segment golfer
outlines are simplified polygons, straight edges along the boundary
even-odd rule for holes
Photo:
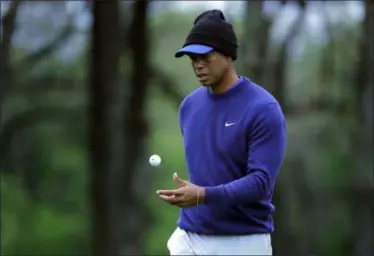
[[[173,178],[179,188],[167,190],[158,190],[157,193],[162,200],[181,209],[176,229],[167,242],[167,246],[171,255],[272,255],[271,234],[274,230],[272,196],[276,179],[284,157],[286,142],[286,122],[280,106],[276,99],[267,91],[247,78],[237,74],[233,65],[237,57],[237,39],[233,27],[219,10],[210,10],[199,15],[186,39],[182,49],[176,52],[175,57],[186,55],[190,58],[193,70],[201,85],[182,101],[179,112],[179,121],[184,140],[185,157],[189,176],[188,181],[179,178],[175,172]]]

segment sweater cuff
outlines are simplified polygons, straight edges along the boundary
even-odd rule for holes
[[[209,187],[205,187],[205,193],[204,204],[208,205],[217,204],[224,204],[224,199],[225,193],[223,184],[219,186]]]

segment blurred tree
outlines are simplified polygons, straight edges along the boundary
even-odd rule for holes
[[[120,192],[120,205],[119,209],[120,219],[119,223],[121,240],[119,253],[123,255],[144,253],[142,236],[147,230],[151,222],[151,214],[147,207],[146,202],[142,199],[146,198],[149,192],[146,188],[150,186],[151,179],[148,174],[143,161],[141,161],[145,156],[147,145],[149,121],[148,123],[145,110],[149,89],[149,57],[149,40],[148,15],[149,1],[135,1],[132,5],[132,20],[129,27],[127,47],[131,62],[128,96],[125,101],[124,114],[125,125],[124,128],[125,137],[124,154],[123,156],[125,161],[124,174],[121,179],[117,180],[117,184]]]
[[[119,14],[119,2],[107,3],[94,2],[93,7],[94,22],[93,29],[93,47],[91,53],[93,57],[91,76],[91,120],[92,166],[92,193],[94,205],[94,229],[93,250],[97,255],[132,254],[142,254],[142,235],[148,228],[150,216],[143,199],[147,196],[148,190],[143,189],[149,186],[149,180],[139,159],[144,156],[148,132],[144,109],[146,102],[149,82],[148,27],[147,23],[148,1],[137,1],[132,4],[132,19],[125,33],[119,29],[125,25],[120,25]],[[121,52],[129,53],[131,64],[131,78],[128,83],[125,99],[119,99],[117,95],[122,95],[120,88],[119,69]],[[124,45],[120,45],[125,37],[129,41]],[[124,107],[121,107],[120,101],[125,102]],[[122,47],[129,47],[124,52]]]
[[[239,63],[239,69],[240,73],[251,78],[255,82],[271,91],[280,103],[286,115],[290,114],[289,112],[295,109],[295,107],[289,107],[286,96],[286,92],[288,81],[288,64],[289,50],[303,23],[306,5],[305,1],[297,1],[298,6],[300,10],[296,19],[288,29],[286,34],[281,42],[277,44],[272,43],[270,34],[275,17],[268,14],[264,11],[264,1],[250,1],[246,2],[245,14],[243,32],[241,40],[242,43],[240,48],[241,56]],[[277,187],[274,196],[274,198],[277,209],[275,216],[278,231],[274,235],[274,250],[276,254],[283,255],[290,255],[296,249],[293,247],[285,246],[285,242],[290,243],[294,238],[287,227],[289,220],[289,216],[286,209],[288,206],[281,203],[281,199],[280,195],[287,194],[287,188],[280,183]],[[283,9],[288,3],[288,1],[282,1]],[[295,176],[294,178],[296,183],[302,182]],[[274,48],[273,52],[269,51]]]
[[[114,0],[105,2],[93,1],[92,5],[93,21],[92,29],[91,62],[91,66],[89,72],[89,114],[90,118],[89,127],[90,154],[91,163],[90,167],[91,177],[92,213],[92,244],[91,251],[92,255],[118,255],[117,223],[115,203],[117,194],[113,185],[113,176],[121,166],[117,166],[118,159],[112,155],[115,144],[115,140],[121,140],[113,133],[113,128],[117,120],[113,120],[112,111],[117,111],[115,103],[113,110],[111,107],[114,96],[118,94],[120,86],[119,76],[120,52],[119,21],[119,0]]]
[[[5,93],[9,90],[13,82],[12,80],[11,55],[11,42],[13,34],[15,30],[17,13],[18,8],[21,2],[20,0],[14,0],[11,4],[7,12],[3,16],[1,22],[2,30],[2,34],[0,46],[0,72],[1,76],[0,85],[0,129],[1,131],[2,113],[2,107]]]
[[[373,158],[373,134],[372,115],[367,115],[364,105],[373,104],[372,95],[374,85],[373,72],[374,67],[373,52],[374,41],[373,37],[374,25],[374,5],[373,1],[366,0],[364,5],[365,11],[365,15],[361,24],[361,36],[357,43],[358,51],[358,56],[353,75],[354,79],[352,91],[353,99],[353,110],[351,114],[355,122],[355,128],[352,136],[350,149],[353,170],[350,176],[350,185],[344,194],[349,195],[349,199],[352,209],[355,209],[355,214],[352,214],[352,239],[347,243],[351,244],[350,250],[352,255],[362,256],[374,254],[374,235],[373,227],[367,224],[373,222],[374,210],[374,203]],[[368,94],[371,90],[371,97],[364,97]]]
[[[369,79],[371,72],[367,74],[368,66],[373,65],[368,62],[370,49],[367,45],[373,45],[369,30],[370,9],[372,5],[370,1],[366,2],[366,14],[363,23],[363,31],[359,46],[360,57],[357,65],[346,73],[339,72],[336,65],[341,65],[337,63],[334,54],[341,53],[341,46],[336,44],[341,38],[341,34],[333,34],[337,29],[329,24],[327,13],[324,8],[324,4],[321,5],[325,19],[325,23],[329,37],[327,45],[324,49],[322,57],[321,76],[323,87],[317,95],[301,105],[292,103],[287,97],[287,90],[290,86],[289,70],[291,62],[289,51],[293,46],[295,38],[300,34],[308,1],[296,1],[300,10],[298,16],[288,30],[283,40],[279,43],[271,42],[270,34],[275,17],[265,14],[263,1],[253,2],[248,1],[246,5],[245,20],[241,42],[241,58],[238,63],[240,72],[249,77],[272,92],[281,104],[284,111],[289,120],[314,112],[331,111],[344,120],[362,116],[363,97],[366,87],[370,84]],[[287,177],[287,183],[282,180],[286,177],[281,174],[274,197],[277,208],[275,215],[277,226],[277,231],[274,235],[274,250],[276,254],[287,255],[316,252],[321,248],[319,240],[321,231],[317,230],[319,220],[316,214],[319,208],[316,198],[317,193],[310,186],[303,168],[303,163],[298,160],[296,156],[289,155],[286,161],[284,169],[289,169],[289,176],[292,172],[292,178]],[[296,201],[286,199],[292,197],[292,191],[289,187],[290,183],[294,184],[298,202],[310,202],[299,209],[298,217],[304,217],[305,230],[313,227],[314,231],[299,240],[296,247],[283,246],[292,242],[296,238],[289,227],[293,213],[286,208],[292,207],[288,204],[280,203],[285,201],[289,202]],[[357,78],[349,84],[354,85],[355,90],[348,89],[348,95],[355,95],[355,100],[334,96],[334,92],[344,93],[348,88],[343,86],[347,80],[342,78],[350,74]],[[366,231],[359,240],[361,246],[355,246],[356,250],[350,252],[360,255],[356,248],[361,248],[362,253],[369,250],[369,243],[364,244],[367,238],[371,236],[367,225]],[[361,186],[360,193],[354,196],[355,192],[350,193],[354,202],[366,202],[362,195],[372,191],[372,186],[367,191]],[[356,220],[361,220],[361,230],[365,230],[364,223],[370,222],[368,218],[369,214],[365,212],[360,219],[355,215]],[[355,152],[359,154],[367,154],[360,150],[352,148],[347,154]],[[357,143],[357,136],[352,136],[355,146],[363,143]],[[341,195],[351,190],[347,187],[342,189]],[[360,129],[360,118],[353,124]],[[349,245],[348,241],[341,240],[341,246]],[[291,1],[281,1],[285,8]],[[331,90],[326,90],[325,86],[330,86]],[[356,109],[355,115],[350,109]],[[356,180],[356,184],[362,184],[362,182]],[[331,88],[334,83],[336,89]],[[364,161],[358,160],[359,164]],[[353,134],[347,130],[348,134]],[[356,177],[352,171],[352,176]],[[357,205],[351,207],[357,208]],[[353,39],[353,43],[357,42]]]
[[[0,165],[0,171],[14,172],[18,168],[27,190],[34,200],[39,193],[40,184],[39,171],[37,167],[30,164],[28,160],[33,158],[31,155],[35,156],[37,150],[28,146],[33,144],[31,137],[26,136],[24,140],[18,140],[17,146],[11,146],[15,143],[14,138],[22,132],[25,128],[30,127],[41,121],[53,118],[56,120],[57,113],[64,115],[70,112],[60,106],[51,106],[47,108],[36,103],[34,108],[27,108],[17,112],[6,116],[2,115],[4,104],[6,100],[5,94],[20,93],[28,91],[32,91],[40,93],[52,88],[44,86],[53,84],[58,79],[49,77],[36,77],[25,75],[21,78],[13,74],[29,74],[30,70],[52,55],[74,32],[74,28],[69,18],[62,31],[53,39],[34,51],[17,59],[12,54],[14,50],[11,44],[16,28],[16,19],[21,1],[13,1],[4,15],[2,24],[3,34],[1,45],[1,57],[0,72],[1,76],[0,91]],[[11,164],[12,160],[12,154],[18,156],[14,158],[21,160],[17,168]],[[23,155],[20,155],[20,148],[24,149]],[[27,100],[33,101],[29,94]],[[27,4],[22,3],[21,7]],[[61,80],[59,84],[64,84]]]
[[[284,1],[256,2],[250,1],[239,6],[251,5],[251,16],[245,16],[246,22],[234,12],[235,3],[230,3],[232,18],[240,39],[241,53],[237,63],[238,71],[273,92],[286,108],[289,134],[287,154],[274,196],[276,208],[275,219],[274,249],[276,254],[303,255],[312,253],[324,255],[369,255],[373,240],[370,224],[373,214],[373,172],[372,114],[373,96],[373,33],[373,10],[371,2],[354,2],[341,3],[308,1],[305,10],[307,19],[302,23],[303,2]],[[64,10],[65,2],[22,2],[17,13],[17,29],[13,32],[9,61],[13,76],[1,104],[2,108],[0,140],[2,254],[21,255],[89,254],[90,231],[88,227],[93,212],[87,205],[93,193],[86,193],[90,166],[85,161],[88,154],[86,135],[89,127],[86,123],[87,77],[85,48],[88,31],[91,27],[92,6],[79,2],[68,2],[71,10]],[[101,173],[110,185],[102,196],[111,199],[98,214],[108,214],[107,226],[109,245],[118,254],[166,254],[166,240],[175,227],[178,209],[162,206],[156,196],[152,196],[154,189],[173,186],[169,170],[177,170],[184,176],[186,167],[183,158],[183,147],[177,120],[177,109],[184,95],[198,87],[187,60],[171,61],[174,50],[181,46],[196,14],[202,10],[172,10],[173,3],[167,11],[156,6],[157,12],[146,12],[147,22],[143,22],[145,6],[135,5],[136,1],[121,1],[120,5],[119,30],[120,44],[103,39],[99,42],[120,48],[119,63],[115,70],[98,70],[113,74],[102,89],[107,101],[101,114],[108,137],[98,140],[106,142],[106,173]],[[162,168],[151,169],[146,162],[147,148],[163,156]],[[367,12],[362,22],[349,16],[351,4]],[[10,9],[3,8],[2,61],[5,48],[6,14]],[[103,58],[118,61],[114,56],[116,48],[100,54]],[[101,16],[107,22],[113,19],[104,9]],[[309,26],[310,19],[319,21],[317,28]],[[106,34],[114,35],[114,27],[109,28]],[[282,26],[284,20],[290,20],[291,26]],[[4,90],[4,76],[1,72],[1,85]],[[143,45],[144,41],[151,41],[151,45]],[[109,1],[100,1],[102,7]]]

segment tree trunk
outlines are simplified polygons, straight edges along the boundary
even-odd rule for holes
[[[0,129],[1,131],[2,113],[2,108],[5,94],[11,86],[12,82],[12,70],[10,61],[11,51],[11,41],[15,30],[16,24],[16,20],[18,8],[21,2],[20,0],[15,0],[10,3],[9,11],[3,16],[1,21],[2,31],[2,36],[0,46],[0,77],[1,75],[0,84]]]
[[[149,1],[135,1],[133,4],[133,19],[130,26],[129,37],[129,52],[131,55],[132,66],[131,85],[129,89],[129,96],[126,103],[124,116],[125,120],[125,160],[126,164],[121,181],[119,194],[121,195],[119,209],[119,224],[120,228],[119,233],[121,244],[119,249],[121,255],[138,255],[142,254],[142,236],[149,226],[150,220],[150,212],[146,207],[146,202],[144,199],[148,196],[150,184],[149,173],[145,173],[148,169],[140,161],[144,156],[148,134],[148,125],[145,114],[145,110],[149,81],[149,46],[148,48],[149,35],[147,22],[148,8]]]
[[[117,93],[119,86],[118,76],[119,72],[120,43],[119,32],[119,0],[104,1],[93,1],[93,19],[92,36],[91,63],[89,89],[89,134],[91,165],[91,186],[92,208],[92,255],[103,256],[111,256],[116,255],[116,243],[114,226],[112,221],[114,216],[111,176],[115,171],[111,156],[113,146],[113,141],[111,132],[113,127],[113,122],[110,109],[113,97]]]
[[[365,105],[372,107],[373,101],[373,88],[374,84],[373,73],[374,64],[373,57],[373,46],[374,42],[373,37],[374,22],[373,18],[374,14],[374,3],[371,1],[365,1],[365,17],[362,23],[362,36],[359,44],[360,56],[358,68],[356,77],[355,92],[356,99],[355,104],[356,110],[355,115],[357,123],[357,129],[353,137],[351,150],[352,154],[353,168],[350,181],[353,189],[348,188],[349,194],[354,196],[350,199],[351,207],[356,210],[352,216],[352,235],[351,239],[352,243],[352,254],[359,256],[374,255],[373,230],[373,190],[373,135],[372,131],[373,127],[373,116],[366,114]]]

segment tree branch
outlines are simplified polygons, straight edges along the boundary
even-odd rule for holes
[[[34,125],[39,122],[49,121],[53,121],[66,122],[67,118],[73,119],[77,117],[79,112],[74,108],[52,107],[38,107],[14,116],[7,121],[2,127],[0,135],[0,168],[2,163],[3,163],[7,154],[7,150],[8,150],[11,143],[16,134],[22,130]]]
[[[10,51],[10,41],[15,28],[15,24],[16,12],[19,5],[20,1],[12,1],[12,5],[8,12],[4,17],[4,35],[3,40],[1,43],[1,64],[0,69],[2,80],[0,86],[0,124],[1,122],[1,108],[4,103],[4,96],[7,91],[13,86],[12,77],[13,68],[10,67],[10,61],[9,57]],[[54,52],[58,48],[62,45],[68,40],[75,30],[74,24],[70,21],[73,19],[69,15],[67,19],[68,21],[65,26],[62,30],[53,40],[27,56],[23,59],[13,65],[17,68],[17,72],[21,72],[30,68],[38,64],[42,60],[46,58]]]
[[[3,34],[2,40],[0,44],[0,52],[2,61],[6,61],[6,63],[8,63],[10,54],[11,42],[12,37],[14,33],[16,25],[16,20],[18,8],[21,2],[20,0],[16,0],[12,1],[8,11],[7,12],[2,18]]]
[[[321,70],[320,76],[321,82],[320,80],[321,91],[325,91],[324,86],[328,83],[334,86],[336,78],[334,80],[335,74],[334,59],[336,51],[336,44],[333,32],[333,26],[332,28],[331,23],[327,9],[326,3],[323,4],[321,4],[321,15],[324,22],[325,32],[328,36],[328,42],[327,46],[322,49],[321,66],[320,64]]]
[[[374,4],[369,1],[365,1],[365,15],[361,25],[361,37],[358,43],[359,53],[359,57],[358,62],[355,66],[355,75],[356,77],[353,90],[356,103],[355,109],[357,121],[362,122],[365,115],[363,107],[364,100],[363,100],[366,88],[373,85],[373,73],[372,75],[373,62],[372,57],[370,53],[373,47],[373,32],[372,34],[373,24]]]
[[[305,1],[300,0],[299,3],[301,10],[296,20],[292,25],[280,47],[278,54],[278,56],[275,61],[273,68],[273,77],[276,79],[273,81],[274,87],[273,93],[283,108],[284,112],[288,111],[286,104],[286,91],[287,79],[286,75],[288,60],[288,47],[293,41],[302,26],[305,15]]]
[[[10,61],[11,41],[15,30],[17,13],[21,1],[19,0],[12,1],[8,11],[1,20],[3,32],[2,40],[0,44],[0,72],[1,76],[0,83],[0,125],[1,123],[1,116],[3,100],[5,94],[11,86],[12,82],[12,70],[11,66]]]
[[[168,99],[178,108],[183,100],[184,99],[184,95],[180,92],[178,91],[176,83],[163,71],[159,68],[155,66],[152,66],[149,71],[150,75],[149,74],[151,80],[152,79],[157,87],[161,90]]]
[[[72,19],[68,16],[68,21],[64,27],[61,31],[53,40],[48,43],[47,43],[39,49],[30,54],[23,59],[19,61],[16,65],[20,70],[24,70],[36,65],[42,60],[46,58],[62,45],[66,43],[66,42],[75,31],[75,27],[71,21]]]
[[[304,104],[290,105],[286,106],[288,111],[284,113],[290,118],[297,118],[301,116],[304,116],[308,114],[317,112],[330,111],[338,115],[346,114],[349,110],[350,112],[350,107],[347,103],[340,101],[335,101],[329,98],[325,97],[325,98],[320,97],[311,100],[308,102]]]
[[[261,1],[247,1],[246,4],[245,25],[244,30],[243,37],[241,41],[244,42],[240,47],[241,61],[241,72],[246,76],[251,76],[253,80],[260,84],[264,83],[263,79],[263,75],[266,67],[265,60],[267,54],[269,39],[269,30],[272,24],[272,19],[268,17],[265,17],[262,11],[264,2],[263,0]],[[256,39],[254,39],[253,35],[256,35]],[[248,70],[250,70],[248,74]]]
[[[12,89],[12,94],[23,94],[26,96],[30,94],[37,94],[45,92],[48,92],[52,90],[67,91],[74,89],[75,85],[74,77],[68,77],[64,76],[60,77],[53,74],[48,74],[50,75],[39,77],[34,77],[29,80],[22,83],[18,84],[17,88]]]

